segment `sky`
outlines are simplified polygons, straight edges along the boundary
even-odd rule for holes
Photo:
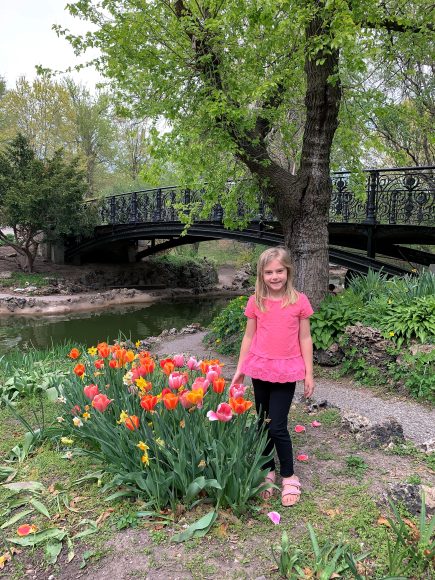
[[[17,79],[24,74],[28,80],[33,80],[36,76],[35,65],[39,65],[56,70],[64,70],[68,67],[87,61],[85,57],[76,57],[72,48],[64,37],[59,37],[52,29],[52,24],[59,24],[74,33],[83,33],[90,29],[90,24],[72,17],[64,8],[68,0],[0,0],[0,75],[6,79],[8,88],[13,88]],[[71,73],[74,79],[92,90],[99,79],[95,69],[83,69],[78,73]]]

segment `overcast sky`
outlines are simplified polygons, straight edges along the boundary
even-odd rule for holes
[[[68,0],[0,0],[0,75],[6,78],[8,88],[13,88],[19,76],[24,75],[30,80],[36,77],[35,65],[39,65],[56,70],[63,70],[70,66],[87,61],[84,57],[75,57],[73,50],[65,38],[57,36],[52,29],[52,24],[59,24],[70,29],[74,33],[81,33],[90,29],[89,24],[71,16],[64,8]],[[72,75],[77,80],[92,90],[99,77],[93,69],[85,69]]]

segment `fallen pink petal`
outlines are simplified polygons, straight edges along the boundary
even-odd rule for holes
[[[306,430],[305,426],[301,425],[296,425],[294,429],[295,432],[297,433],[301,433],[306,431]]]
[[[300,454],[298,455],[297,456],[297,460],[300,461],[305,462],[303,461],[308,461],[309,458],[307,454]]]
[[[279,513],[275,511],[272,511],[267,514],[268,516],[275,525],[278,525],[280,522],[281,517]]]
[[[311,426],[317,428],[315,427],[320,427],[321,425],[321,423],[319,421],[315,420],[311,423]]]

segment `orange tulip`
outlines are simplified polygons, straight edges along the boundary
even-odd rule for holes
[[[201,403],[203,399],[204,394],[202,389],[195,389],[197,390],[188,391],[185,396],[185,397],[189,403],[193,405],[197,405]]]
[[[175,409],[178,403],[179,399],[179,397],[175,395],[171,392],[172,393],[166,393],[163,397],[162,399],[166,409],[171,410]]]
[[[100,357],[103,358],[107,358],[109,355],[111,351],[110,352],[110,348],[107,343],[103,342],[104,343],[100,343],[97,345],[97,349]]]
[[[38,529],[36,525],[32,524],[33,525],[28,524],[24,524],[20,526],[19,526],[17,530],[17,535],[20,536],[26,536],[30,534],[31,533],[35,533]]]
[[[83,364],[79,363],[74,367],[73,372],[79,377],[83,376],[85,373],[85,367]]]
[[[149,411],[153,410],[156,405],[158,401],[158,400],[157,396],[149,395],[145,395],[141,397],[140,402],[141,407],[147,411]]]
[[[144,374],[149,374],[153,372],[155,368],[155,363],[153,359],[151,357],[147,356],[141,357],[143,356],[139,356],[139,359],[141,370]]]
[[[97,368],[95,369],[102,370],[100,369],[104,368],[104,360],[102,359],[98,359],[94,362],[94,366]]]
[[[133,431],[139,428],[140,422],[139,418],[135,415],[131,415],[126,418],[124,422],[125,426],[130,430]]]
[[[118,362],[116,360],[112,359],[109,362],[109,367],[113,369],[118,367]]]
[[[213,382],[213,390],[214,392],[219,394],[223,393],[223,392],[225,388],[225,379],[221,377],[217,377]]]
[[[174,370],[175,368],[175,364],[173,360],[169,358],[160,361],[160,365],[164,373],[169,376]]]
[[[248,410],[253,404],[251,401],[246,401],[243,397],[242,397],[235,398],[230,398],[229,401],[230,406],[233,411],[237,414],[242,414]]]
[[[68,353],[69,358],[73,359],[74,360],[80,357],[80,351],[76,348],[72,348],[69,354]]]

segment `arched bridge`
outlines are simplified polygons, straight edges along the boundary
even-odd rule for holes
[[[407,245],[435,245],[435,167],[416,167],[365,171],[361,194],[357,195],[352,184],[356,177],[348,172],[332,173],[333,193],[330,210],[329,236],[331,261],[360,272],[382,268],[389,274],[403,273],[404,269],[381,260],[386,257],[403,260],[405,268],[409,270],[417,264],[429,265],[435,262],[434,253],[411,248]],[[224,209],[216,204],[204,220],[193,222],[185,236],[181,235],[184,228],[177,207],[203,203],[204,190],[189,190],[176,187],[164,187],[115,195],[88,202],[96,206],[100,222],[91,238],[68,239],[65,249],[65,260],[79,262],[83,259],[100,261],[103,255],[118,260],[133,261],[165,249],[189,243],[226,238],[271,245],[281,244],[283,240],[280,224],[262,202],[255,211],[239,202],[238,214],[248,217],[249,223],[244,230],[229,230],[223,227]],[[138,247],[141,240],[150,241],[145,249]]]

